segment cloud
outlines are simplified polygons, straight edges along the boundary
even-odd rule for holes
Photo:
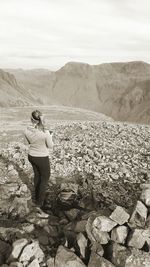
[[[27,68],[38,67],[47,67],[51,68],[60,67],[68,61],[82,61],[93,64],[99,64],[103,62],[115,61],[144,60],[150,62],[149,44],[150,40],[149,33],[150,20],[149,15],[150,5],[149,0],[116,0],[52,0],[0,0],[0,57],[1,67],[23,67]]]

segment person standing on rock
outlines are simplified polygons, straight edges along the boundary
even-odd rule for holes
[[[35,197],[35,201],[36,205],[42,209],[44,206],[46,191],[47,186],[50,175],[50,169],[49,152],[49,148],[53,148],[52,132],[48,130],[45,124],[45,120],[44,115],[38,110],[36,110],[31,113],[31,119],[32,125],[26,128],[25,132],[25,136],[29,144],[28,159],[31,164],[33,168],[34,174],[34,179]]]

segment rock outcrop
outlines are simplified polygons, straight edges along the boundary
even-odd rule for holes
[[[141,125],[130,125],[118,123],[106,122],[94,123],[96,122],[84,123],[77,122],[71,124],[57,125],[55,135],[55,145],[51,160],[51,178],[48,188],[45,208],[44,212],[33,205],[34,198],[32,169],[27,159],[27,147],[21,143],[18,135],[18,142],[10,142],[1,150],[0,173],[0,201],[1,205],[0,210],[0,262],[3,267],[13,266],[24,267],[44,266],[53,267],[64,266],[95,267],[99,265],[109,267],[147,267],[150,262],[150,212],[149,205],[150,193],[148,136],[150,127]]]

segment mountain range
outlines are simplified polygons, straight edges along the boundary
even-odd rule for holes
[[[150,64],[140,61],[132,61],[134,62],[118,63],[108,63],[97,65],[91,65],[82,63],[72,62],[68,63],[58,70],[54,72],[46,69],[34,69],[30,70],[14,69],[0,69],[0,107],[24,106],[29,105],[52,105],[77,107],[102,113],[116,120],[133,122],[138,123],[143,123],[150,124]]]

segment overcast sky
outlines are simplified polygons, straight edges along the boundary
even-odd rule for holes
[[[142,60],[150,63],[150,0],[0,0],[0,68],[41,68],[58,69],[69,61],[77,61],[92,64],[99,64],[105,62]]]

